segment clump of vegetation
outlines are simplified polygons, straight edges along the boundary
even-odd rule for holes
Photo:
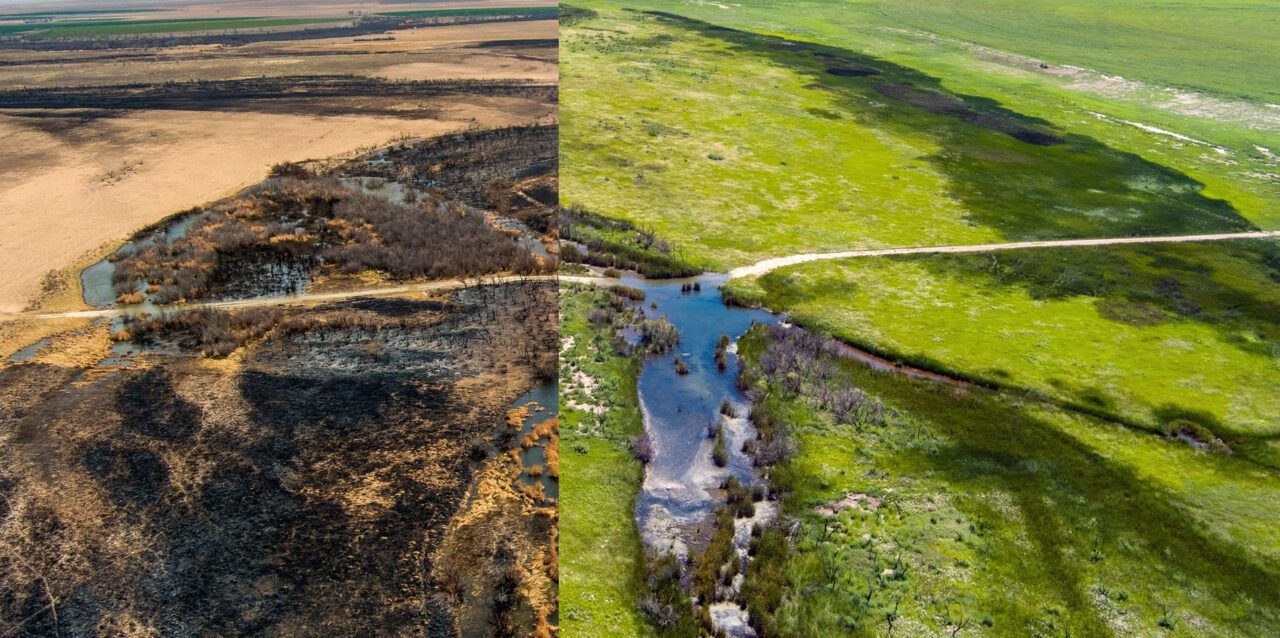
[[[714,464],[718,467],[725,467],[728,463],[729,458],[724,431],[723,427],[717,427],[716,430],[712,452],[712,457]]]
[[[410,206],[355,192],[330,179],[274,178],[200,212],[180,237],[163,237],[116,260],[112,283],[126,300],[137,300],[138,294],[161,304],[212,297],[240,297],[271,292],[295,292],[311,273],[322,268],[346,274],[374,270],[399,278],[439,278],[470,277],[499,272],[530,274],[548,272],[554,267],[519,247],[485,221],[483,213],[443,199]]]
[[[647,296],[643,290],[633,287],[618,285],[614,285],[609,288],[611,292],[616,295],[634,302],[643,302]]]
[[[560,212],[560,237],[585,246],[585,253],[571,244],[562,245],[560,257],[563,261],[571,263],[584,263],[601,267],[636,271],[650,278],[672,278],[692,276],[701,273],[701,269],[693,265],[683,256],[683,252],[651,228],[638,226],[632,222],[605,217],[579,208],[571,207]]]
[[[721,287],[721,300],[726,306],[752,309],[764,307],[767,298],[763,290],[740,280],[732,280]]]
[[[723,372],[727,370],[728,360],[728,351],[731,344],[730,336],[723,335],[717,340],[714,358],[716,364],[719,371]]]
[[[631,443],[631,450],[636,459],[646,466],[653,461],[654,454],[654,449],[651,437],[648,432],[644,432],[634,438]]]
[[[660,317],[656,319],[646,319],[639,326],[642,341],[651,353],[662,353],[672,350],[680,342],[680,332],[666,317]]]
[[[673,359],[673,363],[676,373],[682,376],[690,374],[690,366],[682,358],[679,354],[675,354]]]
[[[647,593],[639,601],[637,606],[660,636],[669,637],[690,637],[698,635],[697,624],[693,614],[691,600],[681,584],[682,565],[674,555],[650,553],[646,557],[644,582]]]
[[[254,308],[233,313],[220,310],[206,309],[148,318],[129,317],[125,319],[124,329],[112,336],[117,340],[143,342],[161,338],[173,341],[181,347],[198,352],[209,357],[219,358],[227,356],[247,343],[260,339],[276,327],[282,315],[279,309]]]

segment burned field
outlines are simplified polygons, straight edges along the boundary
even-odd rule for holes
[[[331,38],[381,36],[398,31],[425,28],[544,20],[557,16],[556,6],[384,12],[357,16],[271,19],[248,17],[212,19],[181,19],[125,20],[114,18],[76,19],[72,21],[60,21],[55,19],[77,16],[50,14],[25,16],[40,19],[37,23],[18,24],[10,23],[0,24],[0,49],[95,51],[134,48],[161,48],[204,45],[237,46],[266,41],[313,40]],[[10,15],[0,15],[0,21],[24,16]]]
[[[416,145],[395,147],[388,150],[378,163],[359,164],[355,169],[369,175],[387,180],[403,179],[420,186],[446,192],[468,205],[498,212],[518,219],[544,234],[552,229],[551,209],[558,204],[558,126],[538,125],[475,130],[428,140]],[[349,174],[353,169],[349,166],[342,171]]]
[[[179,210],[219,200],[253,185],[274,163],[353,157],[396,140],[420,139],[463,130],[553,123],[557,108],[555,24],[554,7],[473,15],[347,16],[326,26],[271,29],[260,33],[196,31],[15,38],[0,46],[0,135],[8,152],[0,167],[0,220],[11,232],[0,257],[0,312],[16,313],[25,308],[73,310],[73,297],[51,301],[40,282],[54,276],[70,288],[76,273],[90,261],[101,258],[137,230]],[[359,34],[326,32],[352,21],[385,30]],[[104,26],[118,29],[129,19]],[[297,19],[324,18],[307,13]]]
[[[49,336],[21,359],[0,366],[0,630],[13,635],[306,635],[555,636],[557,631],[556,559],[558,440],[555,418],[532,419],[516,399],[556,377],[555,259],[534,249],[552,228],[556,188],[555,127],[530,126],[411,140],[346,159],[277,164],[262,183],[144,229],[81,276],[87,302],[113,314]],[[206,306],[209,302],[253,297],[254,305],[229,310]],[[341,300],[306,297],[338,290]]]
[[[468,614],[492,624],[491,635],[525,635],[553,611],[552,577],[545,567],[555,523],[554,509],[520,493],[507,459],[490,453],[518,445],[504,418],[510,403],[540,375],[554,374],[554,290],[548,282],[468,288],[444,298],[364,300],[281,313],[265,334],[227,359],[214,360],[186,351],[181,331],[160,335],[153,353],[123,369],[79,368],[39,363],[9,366],[0,372],[4,447],[0,622],[15,635],[179,635],[281,633],[291,635],[454,634],[459,591],[503,568],[512,575],[508,595],[468,600]],[[520,514],[488,537],[473,535],[469,564],[450,559],[447,576],[434,572],[435,555],[474,478],[509,483],[507,507]]]
[[[525,80],[464,80],[390,81],[374,78],[339,75],[335,76],[291,76],[164,83],[17,89],[0,92],[0,109],[88,109],[109,111],[148,110],[219,111],[268,113],[305,113],[331,116],[356,114],[400,117],[441,115],[441,101],[487,98],[515,98],[543,103],[555,103],[557,87]],[[104,117],[112,113],[89,114]],[[79,118],[87,115],[77,112]]]
[[[188,211],[143,232],[83,276],[86,292],[104,287],[111,292],[88,302],[124,305],[234,299],[300,292],[316,280],[333,283],[364,275],[397,280],[473,278],[493,273],[533,275],[554,273],[555,260],[531,252],[551,227],[556,195],[555,127],[535,126],[479,131],[399,144],[333,166],[278,164],[268,179],[232,197]]]

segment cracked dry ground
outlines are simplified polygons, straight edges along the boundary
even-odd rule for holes
[[[158,344],[125,368],[60,364],[56,352],[0,369],[0,626],[16,635],[115,635],[142,636],[246,635],[553,635],[555,510],[520,492],[508,451],[519,444],[504,422],[508,407],[542,375],[554,374],[556,339],[554,284],[531,282],[465,289],[440,298],[363,299],[314,307],[281,317],[260,337],[224,359],[209,359],[182,349],[180,339]],[[106,358],[105,324],[56,340],[57,348],[98,344]],[[482,532],[455,521],[469,492],[471,516],[494,498]],[[466,553],[448,540],[466,530]]]

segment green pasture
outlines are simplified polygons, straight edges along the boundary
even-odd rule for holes
[[[610,293],[587,287],[561,287],[561,338],[567,343],[570,338],[574,343],[561,354],[561,379],[571,379],[576,371],[589,375],[599,383],[590,397],[562,392],[560,399],[561,428],[560,453],[560,623],[564,635],[633,637],[646,635],[648,630],[636,605],[643,590],[643,550],[634,519],[634,503],[642,481],[642,467],[629,450],[629,442],[644,430],[636,385],[641,365],[640,358],[618,355],[613,348],[613,328],[591,324],[586,318],[592,309],[604,305]],[[610,411],[600,416],[568,406],[570,401],[607,405]]]
[[[774,471],[774,488],[782,491],[791,544],[760,544],[756,561],[781,571],[784,593],[773,612],[761,618],[777,635],[884,636],[892,624],[894,635],[974,635],[995,636],[1221,636],[1268,635],[1280,622],[1276,614],[1280,549],[1276,513],[1280,500],[1276,471],[1227,455],[1199,451],[1185,443],[1107,423],[1013,396],[982,390],[964,392],[843,361],[824,380],[808,379],[797,393],[759,374],[758,362],[769,336],[758,327],[739,343],[761,397],[755,410],[777,414],[788,424],[799,453]],[[839,424],[813,400],[812,388],[823,382],[833,388],[858,388],[887,407],[887,419]],[[817,509],[851,495],[874,499],[831,515]]]

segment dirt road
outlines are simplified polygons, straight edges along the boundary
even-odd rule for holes
[[[733,278],[762,275],[779,268],[813,261],[863,257],[923,254],[976,253],[1037,248],[1049,248],[1137,244],[1200,242],[1239,239],[1280,237],[1280,231],[1255,231],[1253,232],[1171,236],[1128,237],[1031,241],[991,244],[944,246],[930,246],[861,250],[826,253],[810,253],[767,259],[748,266],[733,269],[728,274]]]
[[[494,285],[518,282],[552,280],[558,279],[553,275],[531,275],[527,276],[503,276],[476,278],[463,280],[459,279],[444,280],[390,287],[360,289],[323,293],[307,293],[295,295],[264,297],[230,301],[203,302],[144,308],[153,314],[157,313],[209,309],[231,310],[256,307],[313,303],[364,297],[386,296],[418,292],[440,291],[479,285]],[[133,315],[143,311],[143,307],[131,307],[29,315],[21,315],[40,319],[93,318]]]

